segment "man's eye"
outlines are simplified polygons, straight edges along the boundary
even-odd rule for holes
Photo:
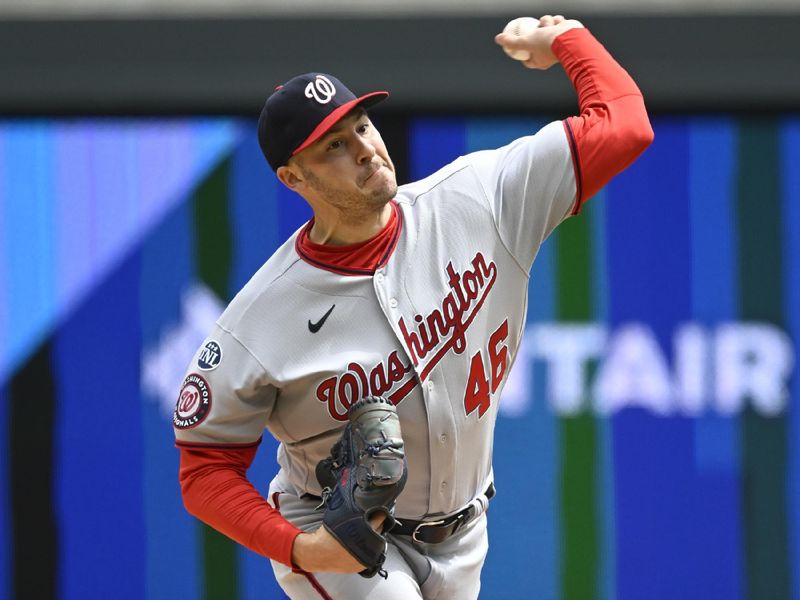
[[[367,123],[360,125],[358,129],[359,133],[365,133],[369,128],[369,124]]]
[[[334,150],[342,146],[342,141],[340,140],[333,140],[328,146],[328,150]]]

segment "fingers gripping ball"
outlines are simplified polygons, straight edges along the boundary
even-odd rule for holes
[[[504,28],[503,33],[519,37],[523,36],[535,29],[539,28],[539,20],[532,17],[519,17],[509,22]],[[530,52],[526,50],[513,50],[504,46],[503,48],[506,54],[515,60],[526,61],[530,59]]]
[[[319,462],[316,468],[316,476],[323,489],[323,503],[325,510],[323,525],[366,569],[359,574],[365,577],[371,577],[378,573],[386,578],[387,572],[381,568],[386,557],[386,538],[371,527],[369,518],[378,513],[387,515],[382,529],[388,532],[395,524],[393,516],[396,500],[407,481],[407,462],[396,408],[392,402],[381,397],[367,397],[350,406],[348,414],[349,421],[340,439],[331,450],[331,456]]]

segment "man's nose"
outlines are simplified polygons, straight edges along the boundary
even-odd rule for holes
[[[376,153],[375,146],[370,141],[365,138],[358,138],[357,155],[357,159],[359,163],[367,163],[371,162]]]

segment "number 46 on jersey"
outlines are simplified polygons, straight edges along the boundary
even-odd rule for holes
[[[467,380],[464,399],[465,409],[467,416],[477,409],[479,418],[483,416],[490,406],[491,400],[491,394],[495,393],[503,379],[507,368],[508,358],[508,349],[506,344],[504,343],[508,336],[508,321],[507,319],[490,335],[485,352],[488,356],[488,360],[484,360],[484,349],[480,350],[472,356],[469,374]]]

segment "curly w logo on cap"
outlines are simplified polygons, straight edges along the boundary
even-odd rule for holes
[[[321,104],[327,104],[333,98],[336,93],[336,89],[333,83],[328,78],[323,75],[317,75],[314,81],[309,83],[305,89],[305,96],[310,99],[312,98]]]

